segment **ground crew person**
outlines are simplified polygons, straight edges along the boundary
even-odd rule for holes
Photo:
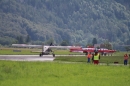
[[[92,56],[90,51],[87,55],[87,57],[88,61],[86,62],[90,63],[90,60]]]
[[[96,49],[95,53],[92,58],[93,60],[94,65],[95,64],[99,64],[100,55]]]
[[[128,59],[128,55],[126,53],[124,56],[124,65],[127,65]]]

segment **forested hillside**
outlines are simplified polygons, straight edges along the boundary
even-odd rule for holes
[[[3,45],[9,45],[12,43],[24,43],[31,42],[37,44],[44,42],[49,42],[47,41],[53,40],[54,43],[61,43],[62,41],[66,41],[70,44],[77,44],[84,45],[89,44],[91,43],[93,38],[97,38],[99,44],[107,40],[111,43],[116,44],[130,44],[130,1],[128,0],[0,0],[0,44]]]

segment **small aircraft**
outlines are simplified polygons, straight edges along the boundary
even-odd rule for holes
[[[86,54],[90,52],[93,53],[96,51],[94,50],[99,50],[97,51],[103,55],[110,54],[112,55],[115,51],[116,53],[116,50],[111,50],[104,48],[96,49],[98,48],[89,48],[75,47],[71,47],[70,50],[70,52],[75,52],[86,53]]]
[[[55,55],[53,51],[51,50],[55,48],[62,49],[69,49],[73,46],[56,46],[52,45],[52,43],[49,45],[37,45],[23,44],[12,44],[12,46],[17,47],[22,47],[35,48],[42,48],[42,52],[41,50],[39,55],[41,58],[41,56],[50,54],[51,51],[52,54],[54,58],[55,56]],[[38,50],[37,52],[39,52]]]

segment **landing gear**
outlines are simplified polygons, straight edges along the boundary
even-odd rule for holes
[[[45,52],[47,53],[44,52],[42,52],[38,55],[41,57],[44,55],[49,55],[49,53]],[[55,57],[55,55],[56,54],[52,53],[52,56]]]
[[[44,55],[48,55],[50,53],[41,52],[39,55],[40,57]]]
[[[55,56],[54,52],[53,54],[52,54],[54,58]]]
[[[44,53],[42,51],[39,55],[40,57],[43,56]]]

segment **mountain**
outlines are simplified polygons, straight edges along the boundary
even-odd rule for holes
[[[63,41],[65,40],[66,41],[70,44],[77,44],[84,45],[92,43],[93,38],[97,39],[98,43],[102,43],[105,41],[107,41],[111,43],[116,45],[119,44],[129,44],[130,42],[130,11],[129,7],[130,1],[128,0],[0,0],[0,44],[3,45],[9,45],[12,43],[25,43],[28,36],[30,37],[31,43],[35,43],[36,44],[44,42],[52,41],[55,43],[59,44]],[[24,41],[19,41],[22,40]]]

